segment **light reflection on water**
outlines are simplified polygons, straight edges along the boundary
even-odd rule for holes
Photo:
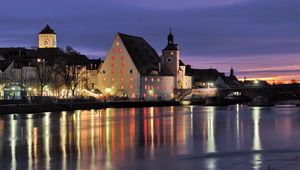
[[[176,107],[130,108],[67,112],[19,115],[15,114],[0,116],[0,169],[45,169],[142,169],[146,167],[150,169],[230,169],[265,169],[270,165],[280,164],[280,161],[269,162],[271,160],[291,160],[300,153],[288,152],[298,149],[300,136],[299,132],[300,126],[298,120],[300,120],[299,109],[295,107],[289,108],[253,108],[242,106],[218,107],[208,107],[194,106]],[[288,157],[281,158],[280,153],[285,153]],[[270,155],[270,151],[277,154]]]

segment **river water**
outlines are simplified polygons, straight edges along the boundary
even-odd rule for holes
[[[280,107],[260,108],[234,105],[227,107],[178,106],[166,107],[132,108],[116,108],[99,110],[30,114],[13,114],[0,116],[0,169],[109,169],[224,169],[232,170],[237,169],[266,169],[270,168],[281,169],[300,169],[300,107]]]

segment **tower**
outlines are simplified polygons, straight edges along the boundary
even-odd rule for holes
[[[39,33],[39,48],[57,48],[56,34],[52,28],[47,24],[45,28]]]
[[[172,75],[177,77],[179,68],[180,52],[178,48],[178,44],[175,44],[174,41],[174,37],[170,28],[170,32],[167,38],[168,42],[167,41],[167,46],[162,50],[162,54],[161,61],[163,70],[165,70],[165,72],[170,72]]]
[[[234,77],[235,75],[234,74],[234,70],[231,66],[230,73],[230,77]]]

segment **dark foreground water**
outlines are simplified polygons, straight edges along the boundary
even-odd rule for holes
[[[140,108],[98,110],[20,115],[0,115],[0,169],[128,169],[226,169],[230,170],[235,169],[266,169],[271,168],[288,170],[300,169],[300,108],[293,107],[254,108],[243,106],[217,107],[185,106],[178,107]]]

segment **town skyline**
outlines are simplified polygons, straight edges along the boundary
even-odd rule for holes
[[[118,32],[126,33],[144,37],[160,53],[166,41],[166,37],[171,27],[182,54],[182,60],[196,68],[216,68],[224,72],[228,73],[231,66],[235,68],[236,74],[240,79],[244,77],[265,79],[271,82],[275,80],[288,82],[292,79],[299,80],[299,39],[300,32],[295,28],[299,27],[297,20],[297,6],[299,2],[292,0],[287,3],[276,1],[269,1],[261,2],[251,0],[247,1],[231,1],[225,4],[219,2],[211,3],[207,1],[199,2],[192,1],[186,5],[176,1],[169,5],[169,1],[160,3],[156,1],[152,3],[145,1],[139,5],[131,1],[125,1],[121,3],[104,3],[93,1],[89,3],[76,2],[66,8],[62,8],[57,1],[42,3],[35,1],[19,6],[17,14],[10,14],[4,9],[1,13],[5,17],[0,18],[2,22],[0,29],[0,47],[18,46],[23,47],[37,46],[37,41],[36,33],[46,24],[46,17],[49,17],[49,24],[56,30],[59,37],[58,46],[63,48],[68,45],[73,47],[80,52],[92,58],[104,58],[109,49],[112,37]],[[35,9],[30,14],[24,13],[21,18],[20,13],[29,9]],[[37,9],[42,4],[51,8]],[[111,12],[114,6],[114,14],[110,16],[106,15]],[[13,2],[5,2],[11,7]],[[57,8],[54,13],[52,6]],[[139,24],[142,20],[144,24]]]

